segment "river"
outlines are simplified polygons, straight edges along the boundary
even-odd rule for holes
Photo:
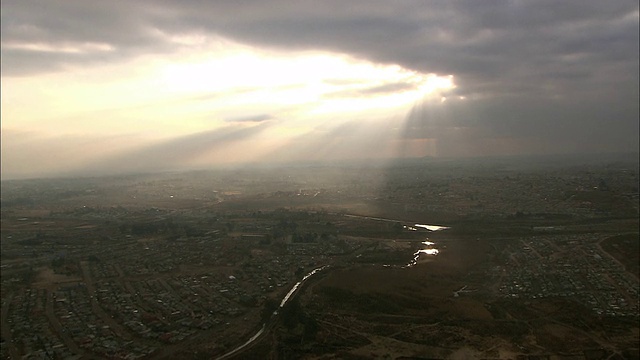
[[[283,297],[278,309],[274,311],[270,319],[264,323],[258,332],[252,336],[243,344],[217,358],[218,360],[227,359],[238,353],[253,343],[263,335],[276,320],[279,311],[295,294],[299,288],[308,278],[330,266],[331,265],[325,265],[311,271],[292,287],[290,291]],[[417,264],[420,257],[425,255],[430,256],[438,255],[439,250],[433,247],[435,243],[428,241],[421,242],[428,248],[421,249],[416,252],[413,259],[406,267],[410,267]],[[430,225],[416,224],[412,227],[405,226],[406,229],[416,231],[418,227],[430,231],[437,231],[449,229],[449,227],[436,225]],[[391,222],[402,222],[397,220],[373,217],[345,214],[344,216],[349,217]]]
[[[320,271],[325,269],[331,265],[324,265],[324,266],[317,268],[313,270],[307,274],[298,282],[293,286],[289,292],[285,295],[280,304],[278,309],[274,311],[270,319],[262,325],[261,329],[255,334],[249,338],[246,342],[232,350],[224,354],[217,358],[218,360],[225,359],[229,358],[238,353],[257,340],[275,321],[278,314],[279,309],[285,306],[288,301],[294,296],[296,292],[303,283],[309,278]]]
[[[405,225],[404,228],[408,230],[415,231],[419,228],[425,229],[429,231],[437,231],[449,229],[451,227],[437,225],[425,224],[414,224],[413,226],[409,226]],[[381,221],[399,223],[407,223],[404,221],[396,220],[392,219],[376,217],[357,215],[348,214],[344,214],[345,217],[358,218],[364,219]]]

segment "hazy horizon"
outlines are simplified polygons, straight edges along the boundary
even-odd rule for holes
[[[464,166],[489,168],[497,166],[505,166],[522,170],[549,169],[560,167],[592,165],[636,165],[630,167],[637,170],[637,161],[640,156],[639,152],[583,154],[533,154],[502,155],[467,157],[398,157],[391,159],[376,159],[372,158],[270,162],[253,162],[226,164],[215,164],[199,167],[184,167],[162,168],[147,167],[111,169],[85,168],[72,172],[42,173],[30,173],[24,177],[17,173],[12,176],[2,176],[1,182],[16,181],[37,181],[74,179],[113,178],[135,176],[150,176],[174,174],[222,173],[245,172],[280,170],[324,168],[329,169],[341,169],[345,171],[363,169],[376,169],[383,174],[388,174],[399,168],[410,166],[425,166],[437,168],[448,165],[456,167]],[[341,181],[338,176],[334,181]]]

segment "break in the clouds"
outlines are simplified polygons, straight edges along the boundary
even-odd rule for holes
[[[332,157],[463,156],[542,153],[638,151],[639,14],[637,1],[425,1],[211,1],[2,1],[2,175],[41,173],[47,153],[65,152],[65,165],[81,167],[110,153],[127,154],[160,170],[168,157],[148,155],[155,150],[184,147],[180,140],[193,138],[210,144],[192,147],[189,155],[201,165],[220,159],[246,161],[291,154]],[[108,139],[111,148],[103,152],[93,146],[69,151],[67,138]],[[246,142],[234,156],[223,134],[247,134]],[[117,168],[118,161],[101,160],[105,167]],[[247,129],[268,124],[263,131],[252,132]],[[32,134],[15,141],[12,134]],[[366,139],[376,139],[374,147]]]

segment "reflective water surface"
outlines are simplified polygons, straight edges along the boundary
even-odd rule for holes
[[[413,255],[413,259],[405,267],[410,267],[416,265],[419,261],[423,260],[427,260],[431,257],[435,256],[439,254],[439,250],[434,247],[437,243],[427,240],[421,242],[424,248],[416,250]]]
[[[419,224],[415,224],[414,227],[419,228],[423,228],[432,231],[438,231],[442,230],[449,229],[449,227],[436,225],[429,225]]]

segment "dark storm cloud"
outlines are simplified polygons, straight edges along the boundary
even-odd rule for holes
[[[159,46],[145,20],[147,11],[130,4],[117,2],[51,1],[2,1],[2,13],[1,17],[3,74],[8,75],[27,75],[31,73],[50,72],[66,66],[100,63],[122,59],[144,52],[156,51]],[[88,43],[109,45],[113,47],[112,52],[92,51],[76,53],[67,53],[56,51],[29,50],[19,47],[25,44],[44,45],[53,48],[58,48],[82,45]]]
[[[454,95],[467,96],[467,103],[457,102],[459,110],[452,105],[441,116],[482,133],[516,136],[547,133],[557,140],[580,137],[579,141],[586,144],[599,132],[606,134],[602,139],[622,137],[620,143],[638,145],[638,1],[577,0],[573,1],[538,0],[470,1],[283,1],[139,1],[135,2],[39,1],[2,1],[2,42],[3,76],[52,71],[63,66],[78,66],[127,58],[142,54],[166,54],[185,44],[173,43],[167,35],[199,34],[226,37],[240,42],[286,50],[319,49],[344,53],[382,63],[397,64],[409,69],[442,75],[453,74],[457,85]],[[71,53],[29,51],[16,45],[29,42],[60,46],[78,46],[84,44],[107,44],[112,50]],[[413,117],[413,124],[423,122],[428,129],[430,119]],[[453,126],[445,122],[438,127]]]
[[[386,1],[326,1],[322,2],[273,0],[249,2],[224,1],[208,2],[194,1],[110,2],[62,1],[5,1],[2,5],[2,23],[3,43],[34,41],[56,44],[89,42],[111,44],[120,55],[169,50],[170,46],[162,34],[178,35],[196,32],[221,35],[245,42],[291,49],[319,48],[338,51],[430,72],[474,75],[480,78],[493,75],[521,71],[522,65],[542,66],[564,55],[583,53],[610,60],[637,58],[637,1],[604,2],[600,1],[504,1],[484,2],[436,1],[404,1],[391,3]],[[8,48],[9,59],[14,50]]]
[[[577,104],[573,101],[561,101],[537,96],[525,98],[514,97],[488,98],[470,102],[452,99],[439,106],[431,104],[416,105],[407,115],[401,137],[408,139],[437,139],[440,148],[438,156],[458,156],[487,155],[487,153],[463,153],[461,149],[476,148],[481,145],[483,149],[493,156],[509,150],[500,148],[504,140],[521,145],[511,153],[531,153],[548,154],[580,152],[585,153],[638,151],[638,120],[632,118],[628,114],[638,113],[637,100],[628,99],[629,106],[611,107],[599,102]]]

